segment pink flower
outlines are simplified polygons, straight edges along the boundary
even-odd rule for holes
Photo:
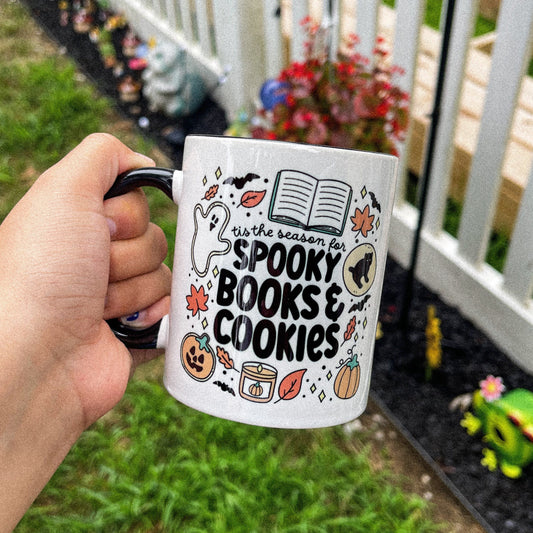
[[[311,119],[311,113],[304,109],[300,108],[295,111],[292,118],[294,126],[297,128],[304,128],[308,126]]]
[[[312,125],[307,135],[306,139],[307,143],[312,144],[318,145],[326,143],[327,138],[327,128],[324,124],[319,122]]]
[[[486,401],[491,402],[496,400],[500,398],[505,389],[502,378],[489,375],[485,380],[480,381],[480,388],[481,394]]]
[[[361,118],[368,118],[372,116],[372,112],[367,107],[364,95],[357,95],[353,101],[353,105],[354,111],[357,116]]]

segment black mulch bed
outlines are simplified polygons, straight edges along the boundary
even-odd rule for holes
[[[377,342],[372,384],[372,395],[402,431],[408,435],[414,445],[465,506],[489,532],[533,532],[533,464],[526,468],[521,478],[514,480],[507,478],[498,471],[490,472],[480,464],[484,445],[479,437],[470,437],[460,425],[462,412],[449,410],[449,403],[459,395],[473,391],[488,374],[501,376],[508,390],[519,387],[533,390],[533,379],[515,365],[478,330],[455,309],[442,302],[439,297],[420,284],[415,284],[415,297],[412,303],[408,333],[404,334],[396,323],[402,302],[405,271],[393,261],[389,260],[382,296],[381,315],[384,336]],[[86,34],[75,33],[71,24],[60,26],[58,0],[24,0],[33,16],[52,38],[74,58],[84,73],[90,77],[102,92],[115,100],[122,113],[139,124],[140,117],[149,119],[141,130],[156,141],[177,168],[181,168],[182,152],[181,136],[191,133],[222,134],[227,126],[224,113],[209,97],[197,113],[185,119],[174,120],[150,112],[144,99],[133,105],[123,103],[118,99],[117,80],[111,70],[104,68],[98,50]],[[425,378],[425,330],[428,305],[435,305],[443,333],[443,364],[429,383]],[[120,59],[120,42],[125,30],[114,31],[113,38]]]
[[[457,396],[474,391],[480,381],[490,374],[501,376],[508,390],[520,387],[533,390],[533,379],[509,360],[488,338],[454,308],[446,304],[434,293],[419,283],[415,285],[415,298],[412,302],[408,335],[404,334],[397,325],[397,310],[402,304],[405,271],[390,259],[386,271],[380,312],[384,335],[376,344],[372,382],[372,391],[410,435],[419,449],[431,459],[431,464],[452,489],[460,496],[486,529],[498,532],[533,532],[533,465],[527,466],[521,478],[515,480],[505,477],[500,471],[490,472],[481,465],[482,451],[486,446],[478,436],[470,437],[460,425],[463,413],[458,410],[450,411],[449,404]],[[428,305],[435,305],[441,322],[443,338],[443,366],[432,375],[431,383],[425,380],[425,331]]]

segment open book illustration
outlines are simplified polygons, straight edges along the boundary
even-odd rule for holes
[[[320,180],[306,173],[294,170],[280,170],[277,175],[269,211],[269,220],[314,231],[326,233],[333,235],[342,235],[347,217],[349,206],[352,196],[352,188],[344,182],[332,179],[326,179]]]

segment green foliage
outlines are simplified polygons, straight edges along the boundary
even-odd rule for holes
[[[91,531],[270,532],[428,532],[437,530],[425,517],[425,504],[422,499],[405,495],[390,483],[390,474],[372,470],[367,449],[344,435],[340,428],[306,431],[278,430],[249,426],[222,420],[196,412],[176,402],[156,383],[145,381],[132,382],[124,399],[113,413],[85,433],[43,493],[20,524],[18,531],[52,531],[87,532]]]

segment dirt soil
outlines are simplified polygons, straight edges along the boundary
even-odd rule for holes
[[[419,284],[415,286],[408,331],[404,332],[398,325],[398,315],[402,302],[405,271],[393,261],[389,259],[383,291],[380,318],[384,335],[376,344],[372,384],[372,399],[366,412],[361,418],[346,427],[347,431],[371,433],[374,444],[376,466],[384,462],[383,449],[389,466],[400,476],[405,489],[416,493],[433,503],[435,520],[449,523],[448,532],[532,532],[533,510],[530,503],[533,492],[533,465],[528,467],[520,479],[511,480],[498,471],[490,472],[480,464],[484,445],[480,438],[468,436],[460,424],[463,414],[460,409],[450,410],[450,404],[456,397],[472,392],[488,374],[502,376],[508,390],[518,387],[533,390],[533,379],[515,365],[454,308],[442,302],[438,296]],[[87,35],[75,33],[70,22],[64,26],[59,24],[60,14],[57,1],[24,0],[34,18],[57,46],[64,48],[75,59],[83,73],[91,78],[101,92],[114,99],[120,114],[116,119],[123,129],[140,127],[143,133],[153,138],[176,169],[181,167],[183,136],[189,133],[222,134],[227,127],[224,112],[209,98],[197,113],[189,118],[177,121],[150,112],[144,99],[132,104],[120,102],[117,90],[118,79],[111,70],[103,67],[100,54]],[[428,305],[434,305],[441,324],[443,336],[443,363],[429,382],[425,376],[425,331]],[[113,32],[113,41],[120,57],[120,42],[125,30]],[[35,30],[31,38],[45,39]]]

